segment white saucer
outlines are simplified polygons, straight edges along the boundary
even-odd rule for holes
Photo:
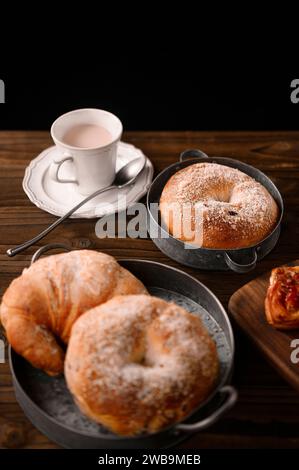
[[[55,145],[45,150],[34,159],[30,163],[26,169],[23,181],[23,189],[33,203],[38,207],[48,212],[57,216],[62,216],[71,208],[84,198],[78,191],[77,185],[73,183],[59,183],[52,180],[49,174],[49,166],[57,152]],[[153,175],[153,165],[147,157],[145,167],[133,185],[120,189],[114,189],[100,195],[87,203],[71,216],[73,218],[94,218],[124,210],[136,202],[145,195],[151,183]],[[118,155],[116,165],[116,171],[130,161],[143,155],[142,151],[130,144],[120,142],[118,148]],[[66,178],[73,177],[73,170],[72,165],[67,162],[61,168],[60,174],[62,178]]]

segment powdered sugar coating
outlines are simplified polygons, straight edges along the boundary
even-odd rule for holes
[[[16,352],[23,356],[35,366],[44,370],[51,375],[63,372],[64,356],[64,350],[57,338],[67,345],[72,326],[76,319],[87,310],[108,300],[115,295],[130,294],[143,294],[147,292],[143,284],[128,271],[121,267],[114,258],[106,254],[90,250],[75,250],[68,253],[57,254],[40,259],[24,271],[22,275],[13,280],[3,296],[0,308],[0,317],[10,343]]]
[[[160,209],[163,221],[171,234],[185,241],[198,243],[199,237],[194,235],[196,231],[201,235],[200,241],[203,247],[216,248],[238,248],[252,245],[263,239],[273,230],[279,216],[279,212],[276,202],[264,186],[246,174],[236,169],[214,163],[197,163],[189,166],[179,171],[172,176],[163,189],[160,201]],[[176,234],[176,227],[181,228],[181,233]],[[191,227],[189,233],[186,227],[189,223]]]
[[[73,328],[65,364],[65,374],[68,385],[82,411],[88,416],[121,434],[134,434],[139,432],[156,430],[189,414],[192,409],[207,397],[216,380],[218,372],[218,360],[215,345],[198,316],[190,314],[180,307],[157,298],[140,295],[117,297],[103,305],[89,311],[76,322]]]

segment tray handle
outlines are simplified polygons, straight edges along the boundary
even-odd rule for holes
[[[188,159],[192,158],[209,159],[209,156],[205,153],[202,151],[198,149],[187,149],[180,154],[180,162],[183,162]]]
[[[53,249],[62,249],[66,251],[71,251],[72,249],[71,247],[65,244],[59,243],[52,243],[43,246],[36,251],[33,255],[31,259],[30,265],[31,265],[36,261],[46,252]]]
[[[242,264],[237,262],[233,260],[227,252],[225,252],[224,257],[225,260],[228,267],[232,270],[238,273],[246,273],[252,270],[256,267],[257,259],[257,253],[256,249],[252,249],[252,256],[253,258],[251,262],[246,264]]]
[[[220,389],[219,393],[227,396],[224,401],[219,408],[215,411],[209,416],[198,422],[190,424],[179,424],[175,426],[174,431],[181,431],[189,433],[193,433],[204,429],[210,426],[215,423],[218,419],[236,403],[238,395],[236,389],[230,385],[226,385]]]

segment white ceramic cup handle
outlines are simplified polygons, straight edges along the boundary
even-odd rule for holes
[[[69,161],[73,161],[73,157],[69,154],[68,153],[64,153],[59,161],[59,157],[54,160],[51,164],[49,170],[50,175],[51,179],[57,182],[62,183],[77,183],[78,185],[78,181],[75,178],[71,179],[63,179],[59,177],[59,171],[64,162]]]

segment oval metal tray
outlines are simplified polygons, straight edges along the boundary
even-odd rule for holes
[[[209,270],[232,270],[239,273],[247,272],[255,268],[257,261],[261,259],[269,253],[275,246],[278,240],[280,233],[280,227],[284,209],[282,197],[274,184],[266,175],[256,168],[234,159],[219,157],[209,157],[203,151],[195,150],[187,150],[181,154],[180,161],[163,170],[154,180],[147,194],[148,226],[148,231],[153,241],[162,252],[179,263],[193,268]],[[162,191],[168,180],[178,171],[190,165],[203,162],[215,163],[230,167],[235,168],[250,176],[264,186],[274,198],[280,210],[280,216],[274,229],[265,239],[260,241],[257,245],[239,249],[226,249],[197,248],[171,236],[161,223],[159,211],[152,210],[152,207],[156,207],[159,203]]]
[[[191,312],[200,316],[216,343],[220,362],[220,372],[217,386],[207,401],[183,423],[173,426],[155,434],[127,438],[118,436],[83,416],[75,404],[62,376],[52,377],[33,367],[10,348],[10,364],[16,396],[19,403],[27,416],[39,430],[61,446],[68,448],[159,448],[172,446],[184,439],[190,434],[205,428],[217,420],[221,414],[233,405],[237,396],[235,389],[227,384],[230,379],[233,365],[234,349],[234,340],[231,326],[227,314],[218,300],[206,287],[194,278],[181,271],[162,264],[143,260],[121,260],[120,264],[129,270],[145,284],[151,294],[169,301],[173,301]]]

